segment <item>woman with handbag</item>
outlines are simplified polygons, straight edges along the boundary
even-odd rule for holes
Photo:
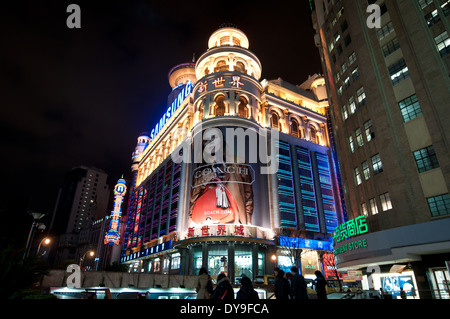
[[[227,278],[225,274],[222,273],[218,275],[217,280],[217,285],[216,287],[211,295],[211,299],[216,300],[230,300],[235,299],[234,296],[234,292],[233,288],[230,283],[229,279]]]

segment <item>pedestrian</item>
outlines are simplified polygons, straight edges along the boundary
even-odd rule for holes
[[[317,294],[317,298],[320,299],[327,299],[327,295],[326,288],[327,284],[325,279],[323,275],[319,270],[315,271],[316,278],[315,281],[315,289]]]
[[[211,295],[210,299],[217,300],[230,300],[234,299],[234,291],[229,280],[225,274],[223,273],[222,273],[218,275],[217,279],[217,283],[216,287]]]
[[[291,268],[292,280],[291,289],[292,287],[292,298],[297,300],[304,299],[309,299],[309,296],[307,290],[307,285],[305,280],[303,276],[298,272],[298,268],[294,266],[294,267]]]
[[[285,272],[284,271],[280,269],[276,269],[275,274],[276,275],[275,280],[275,298],[278,299],[289,299],[290,295],[291,295],[291,291],[290,287],[289,282],[285,276]]]
[[[244,276],[241,280],[241,287],[239,291],[237,293],[236,299],[245,300],[254,300],[259,299],[258,293],[254,290],[252,283],[250,278]]]
[[[206,268],[202,267],[199,271],[199,276],[198,276],[196,289],[197,293],[197,299],[210,299],[210,294],[212,293],[213,289],[211,278],[208,274]]]
[[[400,287],[400,293],[401,299],[407,299],[407,297],[406,292],[402,289],[404,288]]]

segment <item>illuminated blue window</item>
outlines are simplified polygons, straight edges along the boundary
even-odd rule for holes
[[[334,232],[338,224],[332,182],[329,162],[328,160],[328,156],[324,154],[316,153],[319,175],[321,192],[326,225],[326,232],[330,233]]]
[[[294,199],[293,178],[291,167],[290,151],[289,144],[281,141],[278,142],[279,152],[278,157],[279,161],[278,174],[278,189],[279,199],[281,226],[284,227],[297,228],[296,211]]]
[[[316,202],[313,177],[311,163],[310,155],[310,151],[306,149],[301,147],[297,147],[297,151],[298,163],[300,179],[302,202],[305,225],[305,230],[316,231],[320,231],[319,227],[319,223]]]

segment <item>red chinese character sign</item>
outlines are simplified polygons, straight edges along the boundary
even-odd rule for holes
[[[115,196],[114,197],[114,207],[112,213],[111,211],[109,229],[105,236],[104,244],[108,244],[113,245],[111,244],[119,245],[120,237],[119,230],[119,226],[121,214],[121,208],[124,198],[127,189],[125,180],[121,177],[115,186],[113,191]]]

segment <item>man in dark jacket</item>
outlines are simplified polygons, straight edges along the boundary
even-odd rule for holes
[[[327,284],[326,280],[323,275],[320,271],[315,271],[316,278],[315,283],[316,290],[318,299],[327,299],[327,295],[326,288]]]
[[[276,269],[275,274],[276,272],[275,283],[275,298],[278,299],[289,299],[291,294],[291,292],[290,285],[288,279],[283,275],[285,275],[284,271],[280,269]]]
[[[305,280],[303,276],[298,273],[298,268],[296,267],[291,267],[291,272],[293,276],[291,280],[292,282],[292,287],[291,285],[292,293],[292,298],[297,300],[304,299],[309,299],[309,297],[307,291],[307,285]]]
[[[239,291],[237,293],[236,299],[253,300],[259,299],[258,293],[254,290],[251,280],[247,277],[243,277],[241,280],[241,287]]]

